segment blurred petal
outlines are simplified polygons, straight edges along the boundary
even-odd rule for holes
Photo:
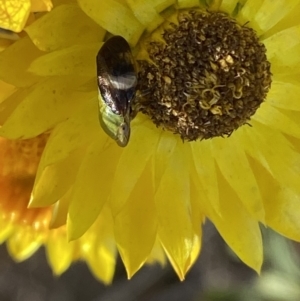
[[[62,5],[55,8],[51,14],[46,14],[42,17],[38,19],[30,25],[26,27],[25,31],[26,31],[33,42],[40,50],[47,51],[51,51],[61,49],[80,44],[98,43],[103,40],[105,30],[101,28],[88,17],[82,11],[78,6],[74,4]],[[47,35],[43,34],[47,31]],[[78,21],[75,24],[74,20]]]
[[[87,262],[94,275],[100,279],[106,284],[110,284],[112,281],[115,269],[116,259],[116,251],[117,251],[114,239],[113,230],[113,221],[110,212],[107,207],[104,207],[96,223],[92,226],[91,230],[84,234],[82,238],[80,238],[81,242],[82,248],[81,252],[83,257]]]
[[[52,230],[49,234],[48,241],[46,245],[47,257],[53,269],[55,275],[60,275],[68,269],[73,260],[73,255],[74,243],[67,241],[66,235],[65,231],[56,230]]]
[[[40,233],[32,231],[29,227],[21,227],[17,230],[19,231],[14,231],[14,233],[9,238],[7,242],[7,247],[10,254],[14,259],[18,261],[22,261],[28,258],[43,244],[44,240],[44,233]]]
[[[6,241],[13,232],[14,228],[12,224],[5,219],[4,218],[0,218],[0,244],[1,244]]]

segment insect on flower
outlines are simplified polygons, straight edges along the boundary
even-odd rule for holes
[[[99,51],[96,59],[97,63],[97,77],[98,89],[99,111],[99,119],[102,127],[106,134],[116,141],[119,146],[124,147],[127,145],[130,137],[131,103],[135,95],[137,82],[137,72],[136,72],[134,59],[132,55],[130,47],[126,40],[120,36],[113,36],[105,42]]]

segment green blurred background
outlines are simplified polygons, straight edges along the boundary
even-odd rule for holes
[[[260,276],[242,263],[229,249],[212,224],[208,222],[205,226],[201,256],[188,274],[184,282],[180,282],[170,266],[162,267],[158,265],[147,266],[141,269],[131,280],[127,280],[124,268],[120,260],[118,260],[114,280],[112,286],[105,286],[93,277],[84,262],[78,262],[72,265],[70,269],[59,277],[54,277],[46,261],[44,249],[40,249],[34,256],[22,263],[16,263],[9,257],[4,244],[0,248],[0,301],[152,301],[300,301],[300,245],[287,240],[270,230],[262,228],[264,244],[264,265]]]

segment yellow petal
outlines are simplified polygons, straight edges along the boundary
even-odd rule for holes
[[[290,83],[286,82],[273,80],[272,83],[272,87],[270,91],[268,93],[267,102],[271,104],[271,105],[282,109],[300,111],[300,104],[299,100],[300,90],[299,84]]]
[[[298,26],[291,27],[281,31],[275,34],[268,38],[263,40],[263,42],[268,50],[268,59],[272,59],[276,57],[282,58],[282,60],[287,59],[285,54],[285,50],[286,51],[300,44],[300,25],[296,25]]]
[[[0,27],[6,29],[12,30],[13,31],[18,32],[22,31],[22,30],[25,25],[30,12],[31,6],[31,1],[29,0],[0,0]]]
[[[1,103],[16,91],[16,87],[5,82],[0,80],[0,103]]]
[[[122,152],[120,159],[117,166],[113,183],[110,200],[112,212],[114,217],[120,212],[121,212],[134,188],[142,174],[143,171],[148,161],[153,153],[159,137],[154,126],[148,122],[145,124],[138,124],[138,116],[135,123],[133,123],[131,137],[129,144]]]
[[[116,248],[112,249],[111,245],[112,245],[110,241],[105,241],[101,243],[96,244],[95,239],[90,242],[94,243],[95,247],[89,251],[88,255],[86,255],[85,259],[90,269],[96,277],[108,285],[112,282],[115,270],[116,260]],[[98,264],[103,263],[105,264]]]
[[[10,254],[14,259],[18,261],[22,261],[28,258],[43,244],[44,240],[44,232],[43,234],[37,233],[26,227],[19,227],[19,229],[8,239],[7,243],[7,247]]]
[[[288,14],[279,22],[267,32],[267,36],[269,36],[274,35],[274,34],[290,27],[291,27],[295,26],[299,24],[299,18],[298,20],[300,8],[300,3],[298,0],[298,5]]]
[[[190,267],[192,258],[191,259],[194,243],[194,236],[193,227],[190,214],[190,190],[189,183],[188,162],[183,155],[183,148],[178,146],[174,151],[168,162],[168,166],[163,176],[157,192],[155,196],[155,200],[158,216],[158,236],[173,267],[181,280],[183,280],[187,271]]]
[[[13,42],[13,40],[11,40],[5,37],[7,36],[3,35],[3,34],[0,30],[0,52],[1,52],[10,46]]]
[[[275,25],[289,13],[294,9],[299,2],[299,0],[283,0],[279,1],[275,4],[273,0],[265,0],[260,2],[262,2],[261,6],[255,15],[254,20],[255,22],[258,26],[257,30],[258,34],[263,33],[270,29],[271,28]],[[252,22],[251,25],[252,27]]]
[[[0,124],[3,125],[8,119],[19,105],[27,96],[31,91],[30,87],[25,89],[21,88],[17,89],[14,93],[9,96],[8,94],[6,98],[1,104],[0,102]]]
[[[39,172],[39,174],[36,178],[31,197],[29,207],[40,207],[49,206],[56,202],[65,195],[75,181],[78,170],[81,163],[83,152],[81,149],[71,154],[64,160],[59,161],[51,165],[45,167],[43,171]]]
[[[245,153],[244,148],[236,137],[234,132],[230,139],[216,138],[212,141],[212,154],[215,159],[220,170],[226,180],[239,197],[241,202],[254,219],[264,222],[265,213],[261,196],[257,183],[252,171]],[[221,199],[222,197],[220,193]]]
[[[161,24],[165,21],[164,20],[156,10],[152,3],[150,1],[146,0],[126,0],[127,3],[133,12],[138,21],[146,27],[149,32],[151,32]]]
[[[268,126],[279,131],[295,137],[300,139],[300,131],[299,124],[292,120],[288,115],[284,114],[284,110],[282,110],[275,108],[270,104],[268,102],[264,102],[260,107],[252,118],[252,119]]]
[[[11,234],[13,232],[14,228],[12,223],[7,221],[6,219],[2,218],[0,218],[0,244],[1,244],[6,241]]]
[[[91,98],[92,94],[86,93],[74,92],[74,85],[79,84],[83,80],[77,77],[68,78],[54,77],[44,80],[30,89],[30,91],[23,100],[16,108],[8,118],[0,130],[0,134],[4,137],[12,139],[21,138],[25,138],[23,139],[34,137],[52,128],[56,124],[69,117],[70,113],[78,108],[81,103],[83,98]]]
[[[160,138],[156,148],[155,155],[151,158],[153,158],[154,172],[154,187],[156,192],[161,182],[161,179],[167,167],[170,156],[171,156],[176,148],[177,143],[178,139],[175,138],[174,135],[163,130],[160,134]]]
[[[299,55],[300,51],[300,45],[299,45],[291,49],[286,52],[286,56],[287,58],[285,62],[277,60],[277,58],[270,60],[271,64],[271,69],[272,73],[278,75],[276,76],[283,75],[288,75],[292,76],[293,75],[296,77],[300,67]]]
[[[164,251],[158,238],[156,236],[156,239],[154,245],[150,254],[147,260],[147,263],[152,264],[159,262],[163,267],[164,266],[166,265],[166,256]]]
[[[6,82],[19,87],[23,87],[30,86],[38,81],[39,77],[35,75],[28,72],[28,67],[33,60],[44,53],[38,50],[29,38],[30,37],[25,37],[17,41],[0,53],[0,78]]]
[[[219,8],[222,2],[222,0],[211,0],[207,1],[204,1],[205,4],[209,6],[209,10],[212,11],[219,11]]]
[[[157,225],[156,208],[153,200],[154,196],[153,186],[149,188],[145,192],[145,183],[152,183],[152,177],[150,163],[149,165],[144,171],[128,201],[120,213],[114,218],[115,224],[115,238],[121,256],[127,271],[128,278],[131,278],[140,267],[144,264],[152,250],[156,237]]]
[[[297,152],[295,153],[300,153],[300,139],[295,138],[288,135],[286,137],[289,143],[293,150],[294,149]]]
[[[100,213],[111,192],[112,182],[118,159],[122,150],[112,141],[106,142],[109,138],[101,136],[89,146],[83,159],[77,175],[73,190],[72,197],[69,207],[69,213],[67,222],[69,239],[73,240],[78,238],[83,235],[96,219]]]
[[[156,10],[156,11],[160,13],[161,12],[165,10],[167,8],[176,3],[176,0],[151,0],[152,7],[153,6]]]
[[[66,271],[72,262],[73,260],[73,253],[74,243],[67,241],[67,237],[65,232],[62,228],[57,230],[50,231],[46,247],[47,254],[47,258],[50,263],[52,268],[55,275],[59,275]]]
[[[252,218],[241,204],[240,200],[236,194],[223,178],[219,173],[219,187],[221,199],[222,211],[222,217],[221,217],[208,207],[203,208],[209,211],[204,212],[216,227],[223,238],[242,261],[259,273],[260,271],[263,259],[263,253],[262,240],[258,222]],[[194,185],[198,191],[199,199],[198,201],[201,207],[206,204],[205,195],[200,185]]]
[[[102,44],[103,43],[93,43],[85,45],[75,45],[68,48],[51,52],[40,57],[33,61],[29,68],[29,71],[35,74],[43,76],[64,75],[78,75],[90,77],[90,78],[96,76],[95,66],[96,62],[96,56]]]
[[[67,216],[71,197],[72,191],[72,186],[68,191],[53,207],[51,219],[49,226],[50,229],[53,229],[58,228],[65,225],[67,221]]]
[[[191,254],[191,267],[198,258],[201,250],[202,244],[202,223],[204,222],[205,218],[204,213],[199,203],[199,197],[197,191],[194,186],[194,182],[198,181],[195,179],[190,178],[190,191],[191,195],[190,199],[191,203],[191,215],[194,234],[194,238],[193,247]],[[192,154],[189,155],[192,157]]]
[[[52,0],[31,0],[31,11],[33,12],[37,12],[50,11],[52,9],[53,5],[51,1]]]
[[[285,186],[296,193],[300,194],[300,185],[299,187],[300,177],[298,169],[299,161],[299,154],[295,152],[287,139],[281,134],[278,131],[272,130],[262,125],[256,123],[252,123],[255,130],[245,127],[243,130],[245,134],[240,136],[240,140],[246,142],[245,150],[251,157],[255,158],[270,172],[272,176],[280,182],[282,186]]]
[[[243,25],[244,24],[248,22],[250,22],[252,28],[256,30],[257,30],[258,26],[257,25],[253,20],[257,12],[261,6],[263,2],[262,0],[249,0],[251,1],[246,1],[246,2],[239,12],[237,16],[237,21],[238,19],[239,23]]]
[[[267,218],[267,224],[271,227],[276,231],[289,238],[293,240],[300,241],[300,230],[299,215],[298,215],[300,208],[300,200],[299,195],[288,189],[281,186],[281,191],[277,195],[273,194],[274,198],[270,196],[266,199],[266,203],[265,205],[270,214]]]
[[[124,37],[132,46],[135,46],[144,30],[144,26],[136,19],[133,13],[129,8],[122,4],[114,0],[99,1],[97,0],[78,0],[79,5],[86,14],[90,17],[98,24],[110,32],[115,35],[120,35]],[[116,20],[113,23],[112,20]]]
[[[283,73],[287,74],[292,71],[294,73],[299,73],[299,67],[300,55],[299,57],[300,49],[300,25],[298,25],[279,32],[273,35],[268,38],[263,40],[263,42],[267,49],[267,55],[272,65],[272,71],[274,74],[279,73]]]
[[[189,271],[190,269],[195,263],[198,260],[202,245],[202,230],[201,226],[199,227],[198,228],[196,232],[194,229],[194,234],[193,238],[192,249],[190,254],[190,258],[187,265],[186,270]]]
[[[227,14],[232,14],[235,9],[237,4],[238,4],[239,1],[235,0],[222,0],[222,2],[219,9],[224,12],[229,13]]]
[[[85,45],[91,43],[98,43],[102,41],[106,31],[100,27],[87,16],[82,11],[78,6],[79,5],[62,5],[55,8],[50,14],[46,14],[42,17],[38,19],[30,25],[26,27],[25,31],[26,31],[33,42],[38,48],[44,51],[51,51],[68,47],[79,44]]]
[[[199,5],[199,0],[177,0],[178,7],[181,8],[185,8],[198,7]]]
[[[51,134],[43,153],[39,166],[39,170],[44,170],[46,166],[50,165],[66,158],[75,150],[87,144],[98,135],[105,135],[100,128],[98,120],[98,115],[97,98],[93,99],[89,99],[82,107],[79,111],[72,115],[69,119],[55,127]]]
[[[299,217],[300,207],[300,200],[299,193],[294,192],[280,182],[274,179],[256,160],[252,160],[252,167],[254,170],[264,198],[264,206],[266,210],[266,224],[274,230],[291,239],[300,241],[300,221]]]
[[[191,159],[196,171],[195,177],[197,177],[197,179],[201,184],[209,201],[208,202],[216,212],[220,215],[222,214],[220,209],[219,196],[217,177],[215,162],[211,152],[211,143],[208,141],[200,141],[202,142],[197,141],[190,144],[192,153]]]
[[[116,261],[116,252],[117,250],[115,244],[113,232],[113,221],[110,213],[107,207],[104,207],[96,223],[92,227],[80,240],[82,248],[81,252],[83,257],[86,261],[89,267],[97,278],[98,278],[106,284],[110,284],[112,280],[114,274]],[[105,264],[98,264],[103,263]]]

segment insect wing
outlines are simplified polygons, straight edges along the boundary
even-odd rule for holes
[[[115,114],[125,116],[129,113],[130,107],[130,102],[133,98],[135,94],[135,90],[137,83],[137,74],[135,68],[134,60],[129,45],[125,39],[119,36],[114,36],[107,41],[100,49],[97,56],[97,65],[98,87],[104,102],[108,105]]]

